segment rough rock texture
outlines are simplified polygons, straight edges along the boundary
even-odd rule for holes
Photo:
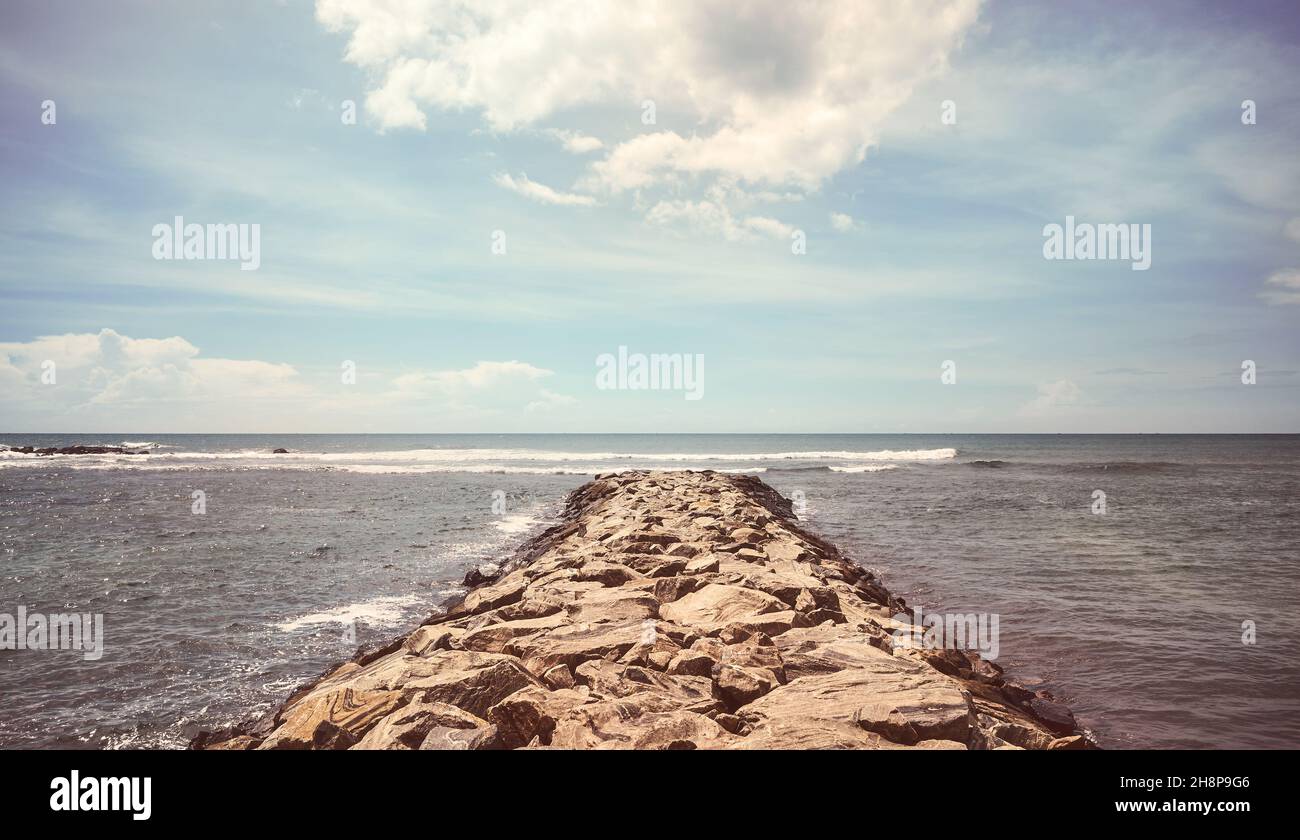
[[[788,501],[756,478],[704,472],[626,473],[599,477],[571,494],[563,521],[523,546],[509,562],[475,569],[466,581],[477,585],[463,600],[405,637],[356,656],[296,692],[275,714],[229,731],[202,734],[191,746],[212,749],[826,749],[1077,749],[1091,746],[1064,705],[1007,681],[998,667],[966,652],[894,649],[892,633],[911,612],[868,572],[798,525]]]

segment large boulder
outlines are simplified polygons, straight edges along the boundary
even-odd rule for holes
[[[882,660],[865,666],[817,676],[802,677],[774,690],[742,708],[741,716],[755,725],[774,720],[793,721],[801,718],[815,721],[853,724],[896,743],[911,745],[923,740],[950,740],[965,744],[969,739],[972,715],[966,696],[945,676],[906,661],[886,662]]]
[[[755,616],[785,610],[786,604],[771,595],[749,588],[717,584],[710,584],[660,608],[660,615],[666,620],[689,627],[699,628],[707,632],[718,630],[730,623]]]
[[[466,633],[459,640],[459,647],[465,650],[497,653],[501,653],[507,644],[516,637],[529,635],[561,626],[565,623],[565,618],[557,613],[550,616],[491,624]]]
[[[258,749],[308,749],[318,745],[316,731],[321,727],[335,744],[350,746],[358,740],[373,726],[403,703],[403,692],[395,690],[359,690],[345,686],[317,691],[307,695],[281,715],[281,722]],[[351,743],[336,736],[340,731],[351,737]]]
[[[434,729],[464,730],[469,736],[480,736],[488,732],[489,725],[486,721],[455,706],[446,703],[418,700],[401,708],[378,721],[352,749],[365,750],[414,750],[421,749]]]

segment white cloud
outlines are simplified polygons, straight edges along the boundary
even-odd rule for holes
[[[43,336],[28,342],[0,343],[6,404],[12,409],[39,407],[45,412],[62,413],[174,403],[191,405],[218,404],[232,400],[268,399],[277,400],[304,396],[294,366],[253,360],[199,358],[199,349],[183,338],[136,339],[105,328],[98,333]],[[45,362],[54,362],[55,383],[42,383]]]
[[[546,134],[560,141],[565,150],[574,154],[583,154],[604,149],[604,143],[598,138],[577,132],[558,129],[549,129]]]
[[[744,227],[751,230],[777,238],[789,238],[795,230],[792,226],[770,217],[756,216],[747,216],[742,221]]]
[[[866,4],[856,0],[827,0],[814,6],[781,0],[756,0],[740,5],[724,0],[670,0],[649,10],[636,4],[557,0],[484,4],[467,1],[317,0],[317,19],[330,30],[350,36],[344,59],[372,73],[379,85],[367,95],[367,107],[380,129],[425,128],[427,111],[474,110],[494,131],[511,131],[551,123],[568,132],[579,108],[607,107],[639,130],[592,164],[580,188],[613,193],[696,179],[734,178],[750,184],[813,190],[838,171],[861,160],[889,114],[902,105],[917,84],[945,70],[950,55],[975,22],[981,0],[896,0]],[[655,101],[657,121],[678,129],[640,125],[641,102]]]
[[[848,232],[853,230],[856,226],[855,220],[850,216],[846,214],[833,211],[830,215],[830,220],[833,228],[838,231],[843,232]]]
[[[594,206],[596,201],[592,196],[560,192],[550,187],[530,180],[525,173],[516,179],[507,173],[499,173],[492,178],[496,184],[538,202],[555,205],[568,206]]]
[[[1063,379],[1054,382],[1038,386],[1038,396],[1024,405],[1021,410],[1022,414],[1035,416],[1053,413],[1062,408],[1076,405],[1081,401],[1083,394],[1079,386],[1071,380]]]
[[[400,390],[412,392],[436,391],[450,393],[488,389],[503,384],[516,383],[522,381],[533,381],[552,375],[552,371],[536,367],[528,363],[512,360],[503,362],[479,361],[473,367],[461,370],[421,371],[404,374],[394,378],[394,384]]]
[[[340,361],[330,360],[308,377],[288,363],[203,357],[198,347],[180,337],[141,340],[106,329],[96,333],[43,336],[30,341],[0,343],[0,428],[72,432],[92,428],[210,431],[226,429],[314,431],[387,424],[409,429],[412,423],[442,422],[469,425],[488,417],[508,419],[572,404],[575,399],[541,387],[553,372],[522,361],[481,361],[467,368],[408,372],[395,376],[359,365],[359,385],[341,385]],[[55,383],[42,383],[43,363],[55,362]]]
[[[573,397],[542,389],[538,399],[528,403],[525,408],[525,413],[536,413],[547,412],[561,406],[573,404],[577,402]]]
[[[793,227],[778,220],[761,216],[736,217],[725,204],[718,201],[663,200],[657,203],[647,212],[647,220],[654,224],[670,227],[685,228],[693,232],[720,235],[731,241],[752,240],[755,234],[787,239],[794,231]]]
[[[407,372],[393,379],[394,390],[387,395],[391,403],[404,404],[438,403],[459,411],[489,415],[515,412],[534,413],[548,410],[575,402],[573,398],[553,392],[541,386],[541,381],[553,375],[553,371],[515,360],[505,361],[480,361],[467,369]]]
[[[1282,304],[1300,304],[1300,269],[1290,268],[1273,273],[1266,281],[1266,286],[1270,287],[1261,292],[1261,297],[1271,303]]]

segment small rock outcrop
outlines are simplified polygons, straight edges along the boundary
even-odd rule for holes
[[[895,647],[893,631],[910,628],[909,610],[869,572],[799,525],[788,501],[755,477],[689,472],[628,472],[598,477],[571,494],[562,522],[523,545],[510,561],[473,570],[466,580],[476,586],[459,602],[401,639],[361,653],[294,693],[275,713],[232,730],[202,734],[190,746],[205,749],[907,749],[1080,749],[1091,745],[1062,703],[1007,681],[998,667],[964,651]]]

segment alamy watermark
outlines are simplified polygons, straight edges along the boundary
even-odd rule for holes
[[[26,607],[19,606],[15,614],[0,613],[0,650],[82,650],[83,660],[98,661],[104,654],[103,614],[62,613],[58,614],[28,613]]]
[[[52,811],[123,811],[130,812],[134,821],[148,820],[151,815],[151,777],[81,777],[78,771],[74,769],[66,776],[57,776],[50,781],[51,794],[49,805]]]
[[[608,353],[597,356],[596,387],[601,390],[672,390],[685,391],[685,400],[698,400],[703,397],[704,381],[704,354],[658,354],[628,353],[627,346],[619,346],[617,355]]]
[[[1043,227],[1044,244],[1042,251],[1044,258],[1050,260],[1129,260],[1133,271],[1146,270],[1151,266],[1151,224],[1107,224],[1075,223],[1075,216],[1066,216],[1065,225],[1049,224]]]
[[[892,633],[894,649],[904,648],[933,650],[951,649],[956,650],[976,650],[985,661],[995,661],[999,654],[999,614],[979,613],[924,613],[920,606],[915,606],[911,617],[901,613],[895,616],[895,620],[910,625],[905,629],[897,629]]]
[[[153,237],[152,256],[157,260],[239,260],[241,271],[257,270],[260,266],[260,224],[185,224],[183,216],[175,216],[173,224],[159,223],[152,228]]]

